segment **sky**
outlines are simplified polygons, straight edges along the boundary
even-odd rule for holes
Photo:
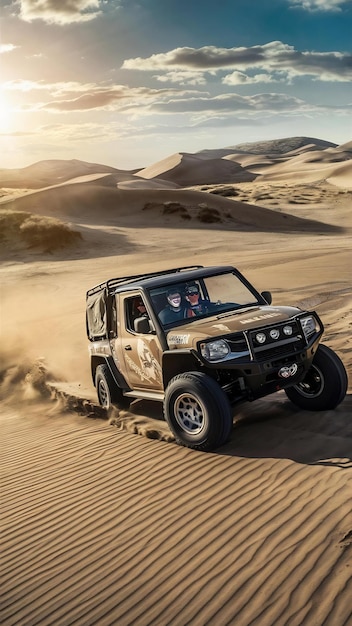
[[[77,159],[127,170],[145,167],[178,152],[194,153],[204,149],[222,148],[248,142],[298,136],[314,137],[340,144],[352,140],[352,0],[0,0],[0,168],[21,168],[46,159]]]

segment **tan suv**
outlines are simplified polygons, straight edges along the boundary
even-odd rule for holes
[[[87,329],[92,375],[100,404],[107,409],[114,405],[125,405],[135,397],[163,402],[165,419],[179,444],[205,451],[218,447],[229,439],[233,422],[233,407],[240,402],[253,400],[283,389],[292,402],[302,408],[315,411],[334,408],[344,399],[347,389],[347,375],[341,360],[331,349],[319,343],[324,327],[316,312],[285,306],[271,306],[271,292],[259,293],[238,270],[231,266],[192,266],[145,274],[110,279],[87,291]]]

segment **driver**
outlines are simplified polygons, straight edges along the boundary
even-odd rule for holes
[[[187,318],[187,308],[183,305],[182,300],[181,290],[175,287],[168,290],[167,294],[167,298],[168,304],[159,314],[160,321],[164,324],[168,324]]]
[[[196,283],[188,283],[185,288],[185,295],[186,299],[189,304],[187,311],[187,317],[191,317],[208,313],[209,309],[209,302],[206,301],[200,298],[200,294],[199,287]]]

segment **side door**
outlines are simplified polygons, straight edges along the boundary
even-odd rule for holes
[[[146,309],[142,314],[149,319],[147,308],[142,296],[139,292],[120,295],[119,320],[119,337],[120,357],[124,364],[124,375],[131,389],[138,389],[163,390],[161,361],[162,357],[162,351],[158,337],[154,332],[140,333],[135,330],[134,322],[137,317],[141,317],[141,310]],[[142,301],[142,307],[139,305]]]

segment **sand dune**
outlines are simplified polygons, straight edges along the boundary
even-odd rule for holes
[[[146,179],[136,179],[128,181],[123,181],[118,183],[118,188],[121,189],[175,189],[179,188],[178,184],[171,181],[165,180],[159,178],[155,179]]]
[[[182,153],[173,155],[153,165],[137,172],[137,176],[143,178],[152,179],[160,177],[164,179],[169,180],[181,186],[195,185],[215,183],[238,182],[250,181],[254,180],[255,175],[245,171],[239,164],[226,161],[222,159],[203,159],[191,154]]]
[[[42,161],[21,169],[0,169],[0,181],[2,187],[12,187],[37,189],[61,183],[77,177],[86,176],[99,173],[103,174],[112,173],[116,176],[127,178],[132,177],[133,172],[119,170],[115,168],[105,165],[89,163],[73,159],[75,160],[54,160]]]
[[[347,142],[338,146],[336,149],[337,150],[341,150],[349,152],[352,152],[352,141],[348,141],[350,142]]]
[[[56,186],[18,197],[2,203],[2,208],[17,211],[24,211],[67,219],[82,224],[92,223],[97,224],[133,225],[138,228],[153,226],[182,224],[183,228],[192,229],[199,226],[202,221],[200,214],[201,208],[205,206],[215,212],[217,227],[233,230],[277,231],[282,232],[291,231],[305,232],[309,231],[330,232],[335,231],[337,227],[322,222],[283,213],[274,212],[270,209],[223,197],[219,194],[206,194],[198,190],[157,188],[152,186],[139,188],[117,188],[109,177],[86,182],[74,183]],[[186,221],[174,214],[163,215],[164,205],[171,202],[177,203],[186,212],[189,219]]]
[[[205,149],[195,154],[203,158],[222,158],[233,153],[245,155],[260,155],[272,158],[286,158],[301,152],[316,150],[323,150],[336,147],[336,144],[315,138],[305,137],[292,137],[275,140],[262,141],[240,144],[220,149]]]
[[[326,178],[327,182],[331,183],[338,186],[348,188],[352,188],[352,163],[348,162],[347,163],[338,167],[332,169],[332,170],[328,177]]]
[[[339,151],[344,159],[349,146],[320,145],[317,140],[295,138],[279,145],[275,157],[230,149],[250,168],[261,162],[273,169],[250,182],[198,183],[201,157],[196,159],[194,189],[167,188],[157,174],[145,179],[92,167],[89,172],[66,165],[67,183],[55,181],[55,167],[41,189],[44,171],[37,169],[25,193],[3,184],[3,208],[68,219],[84,239],[73,247],[47,253],[12,247],[3,253],[1,267],[2,299],[0,396],[3,447],[1,456],[2,568],[2,625],[9,626],[39,624],[72,625],[233,625],[348,626],[351,618],[352,517],[351,513],[352,425],[351,174],[351,160],[331,161]],[[317,310],[325,325],[324,341],[343,359],[350,381],[347,397],[337,410],[312,413],[296,409],[282,392],[237,408],[230,442],[209,455],[176,446],[157,403],[136,400],[129,409],[108,415],[98,407],[91,379],[84,322],[86,289],[109,277],[192,264],[235,264],[259,290],[271,289],[274,304],[289,304]],[[198,212],[203,203],[219,213],[220,222],[201,223]],[[170,204],[183,207],[190,219],[183,219],[182,211],[168,212]],[[219,165],[203,158],[204,174]]]
[[[281,181],[294,182],[298,177],[301,182],[313,182],[323,180],[348,188],[352,186],[351,153],[347,150],[331,147],[324,150],[319,150],[308,145],[276,158],[270,158],[262,155],[233,153],[222,158],[238,162],[245,168],[258,175],[257,182],[272,181]]]

